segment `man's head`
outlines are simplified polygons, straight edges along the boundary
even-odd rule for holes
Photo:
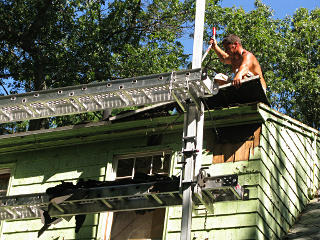
[[[226,52],[229,54],[233,54],[237,52],[239,46],[242,47],[241,40],[237,35],[231,34],[229,35],[223,39],[222,43]]]

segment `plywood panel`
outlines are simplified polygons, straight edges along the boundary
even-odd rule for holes
[[[121,212],[114,214],[113,220],[113,224],[111,232],[111,239],[114,240],[125,240],[123,239],[130,240],[139,239],[143,240],[152,239],[160,239],[162,238],[164,218],[165,209],[155,209],[157,210],[135,211]]]
[[[218,142],[223,142],[221,143],[217,143],[212,145],[213,159],[213,163],[219,163],[239,161],[246,161],[250,159],[250,154],[254,155],[254,149],[260,145],[260,139],[261,127],[256,125],[244,125],[237,128],[232,131],[225,131],[223,134],[222,133]],[[249,132],[245,133],[246,129]]]

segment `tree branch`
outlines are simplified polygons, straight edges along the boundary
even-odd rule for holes
[[[0,78],[4,78],[9,79],[7,78],[12,77],[12,75],[10,74],[0,74]]]
[[[4,91],[5,91],[6,95],[9,95],[9,93],[3,84],[1,80],[0,83],[0,84]]]

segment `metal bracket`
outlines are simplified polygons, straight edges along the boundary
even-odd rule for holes
[[[183,150],[183,152],[181,153],[183,153],[185,157],[189,157],[194,156],[200,151],[197,149],[186,149],[188,150]]]
[[[107,211],[118,212],[116,211],[158,208],[162,208],[168,206],[182,205],[181,193],[179,191],[179,181],[177,177],[175,180],[169,181],[148,182],[144,183],[121,185],[100,186],[103,182],[99,183],[98,187],[78,188],[70,187],[57,192],[60,196],[52,196],[45,193],[40,193],[1,197],[0,200],[0,220],[24,219],[41,218],[41,210],[48,210],[51,217],[66,217],[81,214],[86,214]],[[191,181],[183,183],[193,187],[193,197],[195,205],[204,204],[210,208],[211,204],[217,201],[249,199],[249,192],[238,184],[237,175],[231,175],[216,177],[208,177],[205,172],[202,172],[196,181]]]

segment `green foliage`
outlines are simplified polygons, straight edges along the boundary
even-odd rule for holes
[[[0,20],[2,24],[0,31],[0,79],[3,87],[8,94],[16,92],[39,90],[106,80],[171,71],[176,70],[186,65],[187,56],[183,54],[183,46],[178,40],[182,33],[189,18],[186,16],[192,1],[166,0],[155,0],[151,1],[133,0],[94,1],[78,0],[67,1],[63,0],[28,0],[24,1],[2,0],[0,4]],[[57,118],[57,123],[52,125],[63,125],[63,120],[66,124],[75,123],[84,117],[82,115],[76,118],[72,117]]]
[[[279,60],[282,57],[278,55],[279,51],[279,48],[282,48],[284,40],[281,34],[280,27],[280,21],[272,19],[272,12],[270,8],[256,1],[256,9],[247,13],[241,8],[223,8],[214,4],[209,1],[207,20],[207,26],[216,26],[218,31],[217,37],[220,39],[232,33],[237,35],[242,39],[242,43],[244,47],[255,54],[263,68],[265,75],[269,71],[273,72],[274,66]],[[217,59],[210,64],[222,70],[226,69]]]
[[[315,128],[320,129],[320,77],[320,60],[320,8],[310,11],[303,8],[298,9],[293,16],[282,20],[274,19],[272,9],[258,0],[255,3],[256,7],[253,11],[247,12],[240,8],[223,8],[216,4],[216,1],[209,1],[207,11],[207,40],[210,34],[209,32],[212,26],[218,27],[218,40],[231,33],[238,35],[242,39],[244,48],[254,53],[260,62],[268,88],[268,96],[273,107],[282,112]],[[204,64],[210,69],[219,72],[230,72],[231,69],[220,63],[213,53]]]
[[[2,0],[0,4],[0,21],[2,26],[0,30],[0,87],[9,94],[24,91],[39,90],[86,83],[165,72],[185,68],[188,64],[188,56],[183,53],[184,48],[179,39],[192,31],[195,8],[195,0],[98,0],[94,1],[78,0],[28,0],[24,1]],[[244,47],[255,54],[261,64],[268,87],[268,95],[273,107],[307,124],[319,129],[320,125],[319,87],[320,59],[319,49],[320,29],[320,10],[298,9],[294,15],[282,20],[274,19],[272,9],[258,0],[255,3],[255,9],[249,12],[236,8],[221,8],[219,0],[207,0],[206,23],[207,32],[204,39],[210,38],[212,26],[216,26],[218,41],[231,32],[242,37]],[[83,121],[101,119],[102,113],[75,115],[50,119],[48,126],[60,126],[79,123]],[[210,53],[204,64],[212,72],[226,72],[230,74],[230,69],[219,62],[215,55]],[[15,127],[7,125],[4,130],[21,131],[29,127],[24,123]]]
[[[91,122],[95,122],[101,120],[102,116],[102,112],[98,111],[100,112],[91,112],[79,114],[64,116],[55,117],[50,119],[50,126],[53,127],[60,127],[68,125],[74,125],[86,123]]]
[[[286,19],[287,23],[287,30],[284,36],[287,42],[286,60],[280,66],[283,72],[283,77],[286,81],[287,90],[290,92],[290,99],[281,99],[281,102],[285,111],[295,118],[311,126],[320,129],[320,54],[320,8],[310,11],[300,7],[293,16]]]

